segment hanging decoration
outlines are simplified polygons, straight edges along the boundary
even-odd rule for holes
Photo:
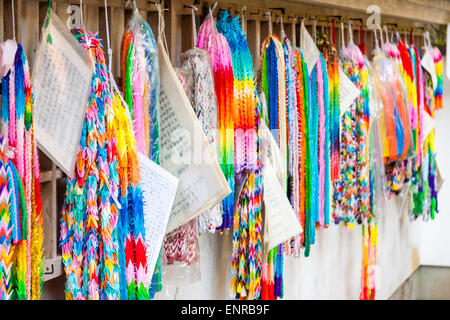
[[[246,38],[239,21],[239,17],[232,18],[227,10],[219,14],[217,25],[218,30],[227,40],[231,51],[234,79],[234,100],[235,109],[234,113],[235,169],[235,175],[236,185],[242,186],[237,197],[237,201],[233,221],[233,242],[231,276],[231,294],[237,298],[244,299],[259,299],[261,294],[262,226],[262,200],[261,196],[262,188],[261,166],[259,157],[260,151],[260,108],[255,83],[252,59]]]
[[[4,70],[4,76],[1,81],[2,85],[1,104],[1,127],[4,144],[14,150],[9,160],[5,159],[3,164],[9,179],[14,178],[14,182],[4,183],[16,193],[9,196],[5,194],[4,202],[9,197],[16,209],[8,209],[11,219],[8,223],[8,213],[4,211],[4,223],[5,241],[10,237],[9,247],[13,262],[7,256],[3,257],[5,265],[13,263],[13,268],[9,270],[3,269],[12,276],[10,286],[4,293],[4,297],[22,300],[29,299],[38,300],[42,294],[43,278],[43,225],[42,206],[40,190],[40,174],[37,148],[34,135],[33,112],[33,101],[31,89],[31,82],[28,61],[21,45],[12,40],[7,40],[15,49],[9,70]],[[25,202],[21,205],[21,218],[19,212],[19,184],[23,182],[23,190]],[[8,236],[8,226],[12,228],[12,234]],[[14,166],[17,170],[18,176],[14,172]]]
[[[271,34],[263,41],[260,59],[260,86],[259,91],[264,103],[262,109],[263,118],[279,146],[284,163],[287,164],[287,128],[286,93],[286,68],[283,47],[278,37],[274,34]],[[268,300],[283,296],[283,262],[284,242],[277,247],[271,248],[268,252],[263,265],[262,274],[262,300]],[[284,170],[281,184],[284,191],[287,192],[287,174]]]
[[[417,83],[419,111],[420,129],[418,145],[418,152],[411,180],[411,189],[410,189],[412,200],[410,210],[410,215],[414,218],[421,216],[426,220],[430,218],[434,219],[437,207],[436,172],[437,168],[436,161],[436,151],[434,145],[434,141],[435,131],[431,124],[434,120],[435,110],[442,107],[441,95],[442,89],[438,73],[442,71],[442,63],[439,49],[431,47],[429,35],[425,34],[425,54],[422,58],[416,48],[412,45],[411,59],[418,57],[415,62]],[[436,82],[433,83],[433,72],[436,76]],[[432,90],[435,84],[436,89]]]
[[[341,119],[342,123],[340,154],[340,179],[334,184],[333,205],[335,223],[341,223],[349,229],[353,229],[355,223],[362,224],[363,240],[363,245],[361,279],[361,290],[360,299],[375,299],[375,276],[377,233],[377,224],[374,209],[373,188],[373,137],[370,125],[369,92],[369,72],[368,63],[361,51],[353,42],[349,23],[350,37],[349,44],[346,48],[343,43],[340,55],[344,74],[361,90],[359,97],[352,103]]]
[[[67,179],[67,191],[61,219],[61,245],[63,253],[63,262],[67,276],[66,299],[149,299],[149,282],[146,273],[145,231],[143,227],[143,215],[142,192],[139,186],[139,174],[133,137],[131,133],[131,122],[128,125],[116,93],[111,99],[108,73],[105,63],[102,43],[99,37],[81,30],[76,30],[76,38],[95,60],[95,70],[80,141],[81,149],[78,155],[75,176]]]
[[[164,261],[167,265],[171,265],[177,262],[185,264],[189,266],[199,261],[199,255],[198,232],[196,219],[193,219],[167,234],[164,240],[163,249],[163,253]],[[194,96],[195,95],[194,86],[194,77],[192,71],[188,69],[175,69],[179,80],[189,100],[194,107],[195,103]]]
[[[224,35],[218,32],[213,20],[212,10],[211,10],[203,23],[200,27],[197,40],[197,47],[205,50],[209,53],[213,67],[214,83],[217,101],[217,113],[219,138],[218,142],[219,158],[219,163],[232,192],[223,200],[223,223],[217,230],[232,229],[234,207],[235,177],[235,163],[239,172],[242,165],[243,165],[238,157],[235,157],[234,150],[234,112],[235,106],[234,97],[234,80],[232,58],[229,45]]]
[[[287,195],[296,216],[299,216],[300,207],[299,180],[299,130],[299,124],[297,110],[297,93],[296,89],[297,81],[297,75],[295,61],[295,50],[285,33],[281,22],[282,29],[281,34],[286,70],[286,96],[287,130]],[[295,238],[291,239],[285,243],[284,249],[287,256],[293,255],[300,256],[300,246],[299,235]]]
[[[133,3],[133,13],[127,25],[122,42],[121,61],[122,89],[125,101],[129,107],[136,139],[137,150],[159,165],[160,164],[159,95],[160,90],[159,77],[159,62],[157,52],[157,46],[155,38],[149,24],[141,17],[134,1]],[[154,294],[162,290],[161,277],[161,264],[159,257],[155,270],[152,281],[150,296],[153,298]]]
[[[9,160],[2,150],[0,154],[0,219],[0,300],[26,299],[26,274],[19,274],[18,265],[18,261],[14,261],[14,256],[17,245],[21,241],[26,241],[27,233],[27,221],[26,202],[23,183],[20,177],[17,169],[11,160]],[[1,138],[2,149],[4,149],[6,138]],[[9,150],[10,156],[13,151]]]
[[[215,85],[212,67],[212,63],[210,55],[204,49],[194,48],[182,54],[180,58],[183,70],[187,70],[191,72],[193,76],[193,82],[190,88],[188,96],[205,134],[216,158],[218,158],[218,136],[217,132],[218,120],[218,109],[215,90]],[[223,213],[223,207],[221,203],[209,210],[198,217],[198,226],[201,233],[208,231],[213,232],[222,225],[223,221],[222,215]]]
[[[300,239],[294,239],[294,250],[296,257],[298,252],[298,240],[301,244],[305,249],[305,256],[309,256],[311,241],[311,210],[310,206],[311,188],[311,177],[308,173],[310,172],[310,155],[309,148],[310,144],[309,135],[309,120],[308,116],[310,101],[310,89],[309,74],[306,62],[300,49],[296,48],[295,53],[295,61],[297,78],[296,81],[297,107],[297,114],[299,134],[298,136],[299,156],[299,207],[299,215],[301,227],[305,231],[300,235]]]

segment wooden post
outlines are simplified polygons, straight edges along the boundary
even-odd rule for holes
[[[121,75],[120,65],[121,53],[121,47],[122,39],[125,29],[125,20],[124,9],[111,7],[110,9],[110,14],[111,20],[110,24],[111,34],[110,32],[111,38],[111,47],[113,51],[113,68],[115,76],[118,77]]]
[[[34,59],[39,41],[39,2],[34,0],[26,2],[23,8],[23,16],[24,26],[22,32],[22,42],[29,61],[29,65],[32,66],[34,65]]]
[[[85,4],[84,6],[87,10],[87,21],[85,21],[85,24],[87,29],[86,31],[92,32],[94,33],[99,31],[99,7],[94,5],[89,5]]]
[[[291,24],[291,36],[292,44],[295,48],[296,46],[296,25],[295,18],[294,20]]]
[[[15,8],[15,17],[16,35],[16,39],[18,43],[22,43],[22,0],[15,0],[14,2],[16,7]]]
[[[258,74],[259,72],[260,59],[261,41],[261,22],[259,19],[255,21],[255,39],[254,50],[255,54],[254,57],[255,73]]]
[[[170,53],[170,58],[173,65],[175,65],[176,60],[176,56],[177,38],[178,24],[176,10],[176,0],[170,0],[170,49],[169,47]]]
[[[4,10],[3,1],[5,0],[0,0],[0,42],[3,42],[4,36],[4,28],[5,30],[4,23]]]

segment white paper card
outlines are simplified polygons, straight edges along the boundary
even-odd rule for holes
[[[429,51],[430,50],[426,50],[426,52],[423,56],[421,62],[421,64],[424,68],[430,75],[432,80],[433,90],[435,90],[437,86],[437,77],[434,62],[434,60]]]
[[[138,160],[140,169],[141,181],[141,187],[143,191],[144,211],[144,222],[145,228],[148,269],[148,274],[152,275],[154,271],[166,231],[167,226],[178,186],[178,179],[172,175],[142,154],[138,152]]]
[[[308,32],[304,24],[304,22],[302,22],[301,26],[301,30],[300,49],[301,49],[305,59],[305,61],[307,65],[309,74],[311,74],[312,71],[316,63],[320,56],[320,53],[313,39]]]
[[[264,234],[264,241],[268,250],[293,237],[301,233],[302,229],[298,219],[294,212],[286,195],[282,188],[280,181],[284,167],[279,148],[268,127],[263,122],[262,127],[263,136],[267,142],[267,147],[265,156],[263,174],[265,219]]]
[[[339,68],[339,73],[340,95],[340,116],[342,117],[348,110],[357,97],[358,98],[361,93],[361,90],[355,86],[345,73]]]
[[[436,122],[428,113],[424,111],[423,114],[424,114],[423,123],[423,131],[424,133],[423,138],[424,143],[425,141],[425,140],[432,131],[436,126]]]
[[[222,201],[231,191],[214,155],[198,120],[183,89],[180,84],[164,47],[160,41],[158,51],[160,65],[161,85],[160,99],[161,143],[161,166],[178,178],[180,182],[168,225],[167,232],[171,231],[201,214]]]
[[[267,243],[267,249],[269,250],[289,239],[301,233],[302,229],[298,219],[295,214],[286,195],[283,190],[274,169],[271,165],[266,165],[263,174],[264,192],[265,223],[267,224],[265,238],[265,243]]]
[[[49,157],[69,176],[73,176],[85,112],[93,71],[91,60],[78,42],[59,19],[54,12],[51,12],[48,27],[44,33],[36,57],[32,80],[33,86],[35,109],[35,130],[36,138],[39,148]]]
[[[270,130],[264,122],[261,125],[262,134],[264,138],[267,142],[267,147],[265,157],[265,164],[269,163],[274,170],[277,176],[280,181],[283,179],[284,175],[283,173],[286,171],[286,166],[284,161],[282,161],[282,157],[280,149],[274,137],[271,133]]]

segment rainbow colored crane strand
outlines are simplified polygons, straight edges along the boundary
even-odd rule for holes
[[[219,163],[232,192],[223,200],[223,224],[217,230],[229,229],[232,228],[234,207],[235,175],[234,165],[235,161],[234,146],[234,97],[234,80],[232,58],[229,45],[225,37],[216,30],[211,11],[199,29],[197,41],[197,47],[205,50],[210,54],[213,67],[214,82],[218,108],[218,118],[219,140],[218,146],[219,154]]]
[[[319,99],[323,107],[323,97],[319,96],[319,85],[322,78],[322,69],[321,60],[318,59],[309,77],[310,85],[310,100],[307,118],[308,119],[309,161],[310,166],[309,177],[310,186],[308,211],[309,217],[309,223],[304,227],[309,229],[309,236],[310,244],[315,244],[315,236],[316,226],[319,226],[319,205],[320,201],[319,196],[320,184],[319,173],[320,160],[319,153],[319,136],[320,110]],[[323,83],[320,87],[323,91]]]
[[[327,64],[328,76],[329,102],[329,110],[328,115],[329,119],[328,123],[329,127],[330,143],[330,147],[329,169],[330,177],[331,184],[339,179],[339,152],[340,130],[340,99],[339,76],[339,61],[336,48],[327,40],[325,38],[325,44],[322,48],[324,58]]]
[[[286,68],[283,47],[280,41],[276,35],[269,35],[264,41],[262,47],[260,62],[261,81],[259,90],[262,98],[266,103],[266,109],[262,112],[264,120],[271,131],[280,148],[282,158],[287,162],[287,134],[286,129],[287,121],[286,98]],[[283,262],[284,242],[278,246],[273,248],[269,248],[262,269],[262,289],[261,298],[264,300],[274,299],[278,297],[283,297]],[[281,183],[284,191],[287,192],[287,173],[284,171]]]
[[[423,213],[424,203],[428,198],[428,187],[427,182],[428,178],[423,175],[428,176],[428,159],[423,158],[423,123],[425,99],[423,71],[421,64],[421,59],[420,54],[415,46],[413,44],[410,49],[411,51],[411,57],[414,67],[417,92],[417,104],[418,108],[417,113],[417,132],[415,137],[417,157],[414,160],[415,165],[413,169],[413,175],[411,179],[411,184],[410,191],[413,202],[413,206],[411,209],[411,214],[416,217]],[[424,182],[426,182],[425,189],[424,186]]]
[[[61,235],[62,259],[67,276],[66,289],[66,299],[98,299],[102,297],[99,280],[99,266],[104,263],[99,251],[99,225],[105,214],[109,215],[111,211],[111,203],[118,203],[117,195],[112,194],[109,182],[111,173],[117,170],[114,157],[116,150],[110,151],[107,146],[106,113],[110,107],[108,77],[101,43],[99,38],[91,34],[85,34],[82,30],[77,30],[76,37],[84,49],[88,51],[95,60],[95,71],[92,79],[91,88],[80,140],[81,149],[77,157],[75,176],[67,179],[67,190],[62,212],[61,225]],[[87,37],[89,37],[91,46],[87,45]],[[111,281],[115,278],[111,276]]]
[[[443,59],[442,55],[440,51],[436,46],[432,51],[433,60],[434,60],[436,74],[437,80],[437,84],[436,88],[434,92],[435,100],[435,109],[438,110],[443,108],[443,73],[444,75],[443,66]]]
[[[299,135],[297,107],[297,92],[296,88],[297,82],[297,76],[294,54],[294,49],[290,41],[284,33],[283,42],[283,47],[286,70],[286,76],[285,80],[286,84],[286,98],[287,120],[287,170],[288,168],[287,174],[288,184],[287,195],[296,216],[299,216],[300,205],[299,192]],[[287,256],[294,255],[300,256],[300,246],[299,242],[295,243],[295,238],[285,242],[284,250]]]
[[[310,228],[305,227],[310,225],[310,210],[309,206],[310,202],[310,175],[308,174],[310,166],[309,157],[308,120],[308,113],[310,100],[309,89],[310,91],[309,74],[302,52],[297,47],[295,54],[295,60],[297,76],[297,82],[296,86],[297,96],[297,114],[299,133],[298,139],[299,151],[299,194],[300,198],[299,203],[299,219],[303,230],[299,240],[296,236],[294,247],[296,257],[297,253],[298,241],[305,249],[305,256],[309,256],[310,246]]]
[[[26,288],[25,279],[17,279],[17,266],[14,261],[14,255],[17,243],[26,240],[27,231],[26,226],[27,221],[26,202],[24,191],[23,183],[14,164],[1,153],[0,156],[0,300],[22,299],[26,299]],[[5,143],[3,137],[1,143]]]
[[[133,122],[133,126],[135,134],[137,149],[140,153],[147,155],[155,163],[160,164],[160,143],[159,120],[159,94],[160,90],[159,75],[159,62],[157,52],[157,47],[155,39],[149,24],[139,15],[139,11],[135,7],[132,17],[128,23],[122,42],[121,64],[122,84],[122,90],[124,93],[124,98],[129,107]],[[154,273],[150,290],[150,296],[153,297],[155,293],[162,290],[161,277],[161,266],[159,257]],[[142,236],[137,236],[144,233],[143,224],[136,223],[130,232],[134,232],[137,238],[133,241],[141,241]],[[135,243],[140,247],[144,245]],[[146,274],[141,277],[147,278]],[[143,218],[138,221],[143,221]]]
[[[259,155],[259,129],[260,125],[259,104],[254,77],[252,58],[245,35],[240,25],[238,17],[232,18],[227,10],[218,16],[217,28],[227,39],[231,51],[234,77],[235,115],[235,175],[237,183],[243,185],[239,195],[233,221],[233,244],[231,274],[231,294],[237,298],[244,299],[259,299],[261,291],[262,219],[261,212],[262,208],[261,195],[262,182],[260,170]]]
[[[114,113],[112,124],[115,135],[117,153],[116,157],[117,161],[117,177],[119,193],[119,198],[121,206],[118,228],[119,239],[123,240],[126,234],[125,245],[119,244],[119,248],[124,248],[125,254],[118,254],[123,263],[125,257],[126,263],[126,282],[123,276],[123,271],[122,264],[120,264],[121,271],[120,288],[120,299],[135,299],[144,300],[149,299],[149,290],[150,280],[147,270],[147,261],[144,236],[145,236],[143,212],[143,206],[142,191],[140,187],[140,171],[137,156],[136,142],[130,117],[118,94],[115,92],[112,100],[112,109]],[[132,229],[133,233],[129,232],[125,233],[127,229]],[[134,241],[130,238],[130,234],[134,235]],[[125,221],[129,225],[126,229]],[[110,140],[114,141],[114,137]],[[133,252],[129,254],[129,250]]]
[[[33,113],[33,102],[31,90],[31,81],[28,62],[24,50],[18,43],[13,68],[2,80],[2,99],[1,114],[2,134],[7,140],[7,144],[16,150],[12,162],[16,167],[20,178],[23,182],[26,206],[24,213],[26,219],[22,221],[22,230],[26,230],[26,234],[18,237],[19,232],[16,228],[13,242],[15,246],[14,263],[16,267],[13,274],[13,280],[15,287],[15,299],[30,299],[37,300],[41,297],[43,282],[43,226],[42,205],[40,193],[40,174],[36,143],[34,136]]]
[[[144,299],[148,297],[148,288],[149,282],[145,275],[146,259],[144,243],[143,222],[142,192],[137,184],[139,174],[131,130],[131,124],[126,125],[123,113],[118,106],[119,102],[116,94],[111,100],[108,72],[106,67],[102,44],[99,37],[90,33],[86,34],[81,30],[77,30],[76,37],[83,47],[95,60],[95,68],[80,141],[81,147],[77,160],[75,176],[67,180],[67,191],[61,219],[61,244],[63,255],[62,259],[67,277],[66,288],[66,299]],[[123,143],[129,144],[127,150]],[[90,45],[86,44],[88,36]],[[128,151],[126,159],[124,152]]]
[[[427,137],[423,137],[423,126],[421,122],[420,130],[419,153],[416,160],[420,167],[413,171],[411,182],[412,205],[410,209],[411,217],[416,218],[422,216],[424,220],[434,219],[435,215],[438,210],[437,205],[436,172],[436,152],[434,144],[435,134],[434,128]],[[437,88],[433,90],[433,85],[430,73],[422,71],[419,58],[416,65],[418,80],[418,93],[421,114],[420,120],[423,122],[426,111],[429,117],[434,118],[436,108],[442,108],[442,88],[438,87],[443,85],[438,80]],[[429,47],[425,49],[431,54],[434,59],[435,67],[436,72],[442,71],[440,52],[437,48]],[[420,58],[418,51],[416,55]]]

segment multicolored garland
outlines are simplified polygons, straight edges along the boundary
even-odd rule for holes
[[[27,221],[26,202],[23,183],[15,166],[11,160],[2,152],[0,154],[0,300],[22,299],[26,299],[26,290],[25,275],[20,279],[18,274],[17,265],[14,260],[15,249],[17,250],[17,244],[26,240],[27,232]],[[2,148],[5,148],[5,140],[2,136],[1,140]]]
[[[261,292],[262,228],[262,203],[261,199],[262,187],[261,168],[259,160],[259,133],[260,123],[259,104],[254,77],[252,58],[245,35],[240,25],[238,17],[232,18],[227,10],[218,15],[217,30],[224,35],[228,42],[231,52],[234,77],[234,89],[235,109],[234,113],[235,137],[235,177],[237,185],[243,185],[239,194],[233,221],[233,244],[231,274],[231,294],[237,298],[244,299],[259,299]]]
[[[286,68],[286,98],[287,120],[287,172],[288,186],[287,195],[296,215],[299,216],[300,206],[300,199],[299,190],[300,186],[299,179],[300,179],[299,172],[299,123],[297,109],[297,75],[295,61],[295,51],[288,37],[285,35],[283,29],[282,33],[283,43],[282,42]],[[295,242],[295,239],[291,239],[285,243],[284,249],[287,256],[295,255],[300,256],[300,241]],[[299,240],[299,236],[297,236],[297,240]]]
[[[28,299],[38,300],[41,296],[43,283],[43,226],[42,205],[40,191],[40,174],[37,150],[34,136],[33,113],[33,100],[31,90],[31,81],[28,62],[24,51],[21,45],[17,43],[17,49],[15,55],[14,64],[11,69],[2,80],[1,122],[3,138],[7,139],[7,144],[15,150],[12,162],[17,169],[19,176],[23,183],[25,198],[25,207],[23,213],[26,218],[20,225],[18,215],[14,217],[14,224],[12,238],[12,245],[14,245],[14,265],[12,277],[14,294],[12,298],[21,300]],[[22,236],[19,227],[23,230]],[[8,175],[12,174],[8,170]]]
[[[219,141],[218,145],[219,155],[219,163],[232,192],[223,200],[223,223],[217,230],[231,229],[233,223],[235,182],[235,161],[238,166],[238,172],[242,164],[239,158],[235,159],[234,148],[234,125],[235,109],[234,80],[232,58],[230,48],[225,36],[217,31],[212,14],[212,12],[210,12],[201,26],[200,25],[197,41],[197,47],[205,50],[210,54],[213,67],[214,81],[218,110],[218,119]]]
[[[280,41],[276,35],[272,34],[265,39],[262,45],[262,49],[260,59],[260,86],[259,91],[266,104],[266,109],[262,111],[264,120],[278,144],[280,148],[282,158],[287,162],[287,127],[286,92],[286,67],[283,47]],[[276,247],[270,248],[264,262],[262,272],[262,288],[261,299],[268,300],[283,296],[283,262],[284,242]],[[284,172],[281,183],[284,190],[287,192],[287,172]]]
[[[136,153],[130,122],[127,126],[117,93],[111,100],[108,71],[106,67],[102,43],[98,35],[77,30],[75,36],[84,48],[95,60],[95,68],[80,141],[81,149],[77,157],[75,176],[67,179],[67,190],[62,213],[60,242],[63,254],[62,259],[67,277],[66,299],[148,299],[149,282],[146,278],[146,255],[144,243],[142,192],[137,183],[139,176]]]
[[[159,64],[156,41],[149,25],[140,15],[136,6],[133,11],[133,15],[128,23],[122,42],[121,64],[122,84],[122,90],[132,118],[138,152],[146,155],[155,163],[160,164],[159,99],[160,86],[159,81]],[[161,277],[161,265],[159,256],[153,277],[150,295],[153,299],[154,293],[162,290]],[[140,230],[135,231],[139,233],[143,233],[143,224]]]
[[[311,211],[310,207],[311,187],[311,177],[308,173],[310,172],[310,155],[309,148],[310,144],[308,132],[309,132],[309,121],[308,119],[310,99],[310,89],[309,74],[306,62],[301,51],[297,48],[295,51],[295,60],[297,76],[296,86],[297,98],[297,118],[299,122],[298,126],[299,130],[298,142],[299,148],[299,194],[300,198],[299,205],[299,217],[301,226],[304,231],[301,233],[300,238],[296,237],[294,247],[294,253],[297,257],[298,240],[301,244],[305,249],[305,256],[309,256],[311,241]]]

